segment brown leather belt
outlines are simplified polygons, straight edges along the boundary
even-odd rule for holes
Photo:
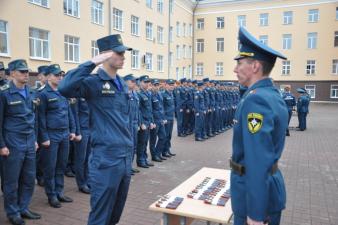
[[[232,170],[233,171],[237,173],[241,176],[245,174],[245,167],[242,165],[233,161],[234,160],[230,159],[230,167]],[[278,170],[278,160],[272,167],[270,171],[270,173],[271,175],[275,174]]]

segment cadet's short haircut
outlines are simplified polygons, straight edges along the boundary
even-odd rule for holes
[[[274,63],[264,61],[255,59],[253,58],[247,57],[247,58],[249,62],[250,63],[251,63],[256,60],[259,61],[262,66],[263,77],[264,76],[269,76],[269,75],[271,72],[274,66]]]

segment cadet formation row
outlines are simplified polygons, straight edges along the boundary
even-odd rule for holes
[[[38,67],[38,77],[41,84],[40,88],[32,88],[28,86],[29,76],[29,69],[25,60],[15,60],[10,62],[6,71],[2,62],[0,62],[0,149],[1,187],[4,194],[4,209],[11,224],[25,224],[23,218],[34,219],[42,218],[39,214],[30,210],[29,205],[34,191],[35,179],[39,185],[44,187],[50,206],[57,208],[61,207],[62,202],[73,202],[71,198],[64,195],[64,175],[72,176],[73,172],[79,191],[90,195],[90,185],[88,181],[88,162],[92,145],[100,144],[91,142],[91,119],[87,101],[83,98],[65,98],[58,90],[59,83],[65,74],[57,64]],[[171,140],[175,115],[177,119],[177,132],[179,137],[184,137],[195,132],[195,141],[202,141],[221,133],[232,127],[233,116],[239,99],[239,90],[234,84],[212,81],[207,78],[202,81],[193,81],[182,79],[178,82],[171,79],[161,82],[146,75],[137,78],[130,74],[123,78],[129,90],[127,102],[123,102],[109,107],[116,107],[122,111],[126,110],[130,117],[128,130],[133,138],[133,149],[130,154],[133,160],[135,154],[137,167],[148,168],[155,165],[150,161],[161,162],[175,156],[171,149]],[[106,82],[101,88],[103,94],[117,95],[114,89],[122,88],[121,83],[114,83],[115,87],[111,87],[112,83]],[[139,172],[137,168],[132,168],[131,175]],[[149,142],[150,157],[146,154]]]

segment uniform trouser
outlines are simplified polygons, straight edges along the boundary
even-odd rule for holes
[[[219,110],[216,106],[215,112],[214,110],[213,115],[214,113],[213,118],[213,122],[212,120],[213,127],[213,131],[214,133],[219,131],[220,130],[219,127],[219,121],[220,123],[219,118]]]
[[[88,225],[114,225],[119,222],[127,197],[131,176],[131,158],[129,152],[126,157],[120,158],[116,158],[112,156],[113,149],[106,150],[98,149],[93,149],[89,159],[89,184],[91,188],[91,197],[90,201],[91,209],[88,221]]]
[[[177,134],[180,135],[184,134],[184,130],[183,123],[184,112],[182,111],[181,113],[180,109],[178,109],[176,110],[177,122]]]
[[[291,120],[292,115],[292,109],[290,110],[289,108],[288,111],[288,124],[287,131],[285,132],[289,133],[289,124]]]
[[[193,125],[191,124],[192,122],[192,117],[194,116],[192,111],[193,110],[189,109],[189,114],[188,112],[184,112],[183,126],[184,128],[183,127],[183,132],[187,134],[193,131]]]
[[[74,171],[75,163],[75,141],[70,141],[69,144],[69,153],[68,160],[66,168],[66,172],[72,172],[72,173],[76,171]]]
[[[281,216],[281,212],[277,213],[274,213],[276,214],[270,215],[268,217],[268,225],[278,225],[280,224]],[[246,217],[242,217],[235,215],[234,216],[234,224],[232,225],[247,225],[247,219]]]
[[[306,129],[306,119],[307,113],[304,113],[300,112],[299,114],[298,112],[299,126],[300,130],[302,130],[302,131]]]
[[[41,155],[40,157],[41,153],[40,155],[41,151],[41,148],[39,148],[36,152],[36,179],[39,181],[43,180],[43,172],[41,162]]]
[[[226,119],[225,109],[222,109],[220,113],[220,118],[221,130],[223,130],[224,132],[225,126],[225,117]]]
[[[83,129],[82,128],[81,133],[82,138],[80,142],[74,142],[74,169],[76,180],[77,186],[80,188],[87,186],[88,178],[88,158],[91,151],[90,132],[89,130]]]
[[[206,135],[210,135],[211,133],[211,112],[207,112],[205,116],[204,122],[205,126],[205,131]]]
[[[204,129],[205,125],[204,127],[205,121],[204,122],[205,116],[206,115],[202,112],[198,112],[198,116],[196,112],[195,114],[195,138],[203,138],[205,135]]]
[[[143,164],[143,165],[147,163],[147,155],[146,150],[147,152],[147,146],[150,134],[150,129],[148,128],[145,130],[140,129],[138,132],[137,143],[137,163],[138,165]]]
[[[3,184],[4,202],[4,207],[8,217],[17,216],[23,211],[28,209],[30,203],[34,192],[36,169],[35,134],[23,135],[12,134],[5,135],[5,142],[11,154],[2,157]]]
[[[132,124],[132,128],[131,128],[133,140],[133,144],[132,159],[132,163],[133,163],[135,156],[135,155],[137,152],[137,143],[138,139],[137,141],[138,135],[138,123],[136,122]]]
[[[164,124],[163,124],[160,122],[156,122],[156,128],[150,130],[150,139],[149,143],[150,147],[150,151],[153,158],[156,157],[160,156],[164,150],[165,146],[166,135],[165,130]]]
[[[2,157],[0,157],[0,180],[1,190],[3,193],[3,179],[2,164]]]
[[[43,170],[44,171],[43,175],[45,183],[45,191],[48,198],[53,198],[58,196],[63,195],[64,185],[64,175],[66,168],[68,159],[69,151],[69,131],[49,131],[50,145],[48,148],[42,147],[41,150],[41,158]]]
[[[173,120],[167,120],[167,123],[164,125],[165,129],[166,138],[165,141],[165,146],[163,150],[162,154],[165,154],[170,152],[171,144],[172,135],[173,127],[173,122],[174,124]]]

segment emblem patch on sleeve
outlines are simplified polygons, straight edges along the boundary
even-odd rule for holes
[[[257,132],[261,129],[263,121],[263,115],[262,115],[258,113],[249,113],[247,118],[248,122],[248,127],[249,131],[253,134]]]

